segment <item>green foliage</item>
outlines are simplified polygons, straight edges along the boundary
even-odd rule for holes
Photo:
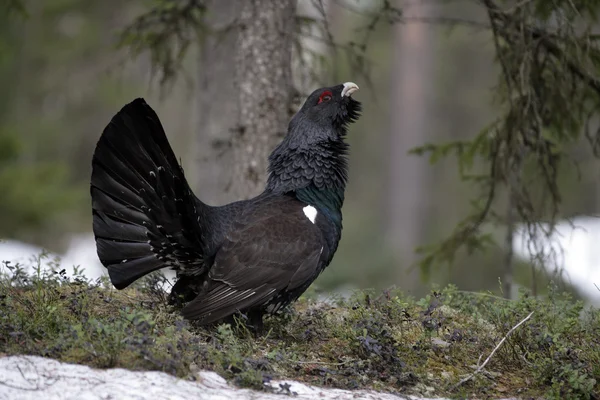
[[[198,44],[202,36],[207,34],[218,35],[237,28],[235,18],[232,25],[221,27],[215,32],[204,19],[205,15],[210,17],[210,11],[203,0],[154,0],[146,2],[146,10],[121,32],[119,46],[130,49],[135,57],[143,53],[148,53],[155,71],[159,74],[161,86],[173,81],[181,71],[184,58],[192,44]],[[367,46],[375,29],[383,23],[396,23],[401,15],[401,11],[391,6],[389,1],[383,1],[374,15],[365,15],[366,23],[358,29],[360,39],[344,42],[335,40],[331,28],[326,5],[322,0],[313,0],[312,5],[318,16],[297,15],[296,28],[292,52],[303,74],[312,81],[321,83],[324,71],[333,69],[339,58],[366,83],[371,84],[370,67],[371,61],[366,57]],[[303,38],[324,43],[331,51],[324,53],[316,50],[302,42]]]
[[[64,361],[82,363],[98,367],[126,367],[132,369],[161,370],[181,377],[189,372],[189,354],[185,350],[195,345],[196,341],[185,328],[186,324],[176,315],[166,314],[163,306],[151,301],[140,308],[140,303],[147,300],[134,290],[127,293],[112,292],[97,284],[91,284],[79,275],[73,281],[66,278],[57,261],[53,273],[40,273],[39,263],[45,256],[38,256],[38,273],[33,276],[24,275],[20,265],[0,265],[0,273],[9,267],[13,273],[3,276],[0,282],[0,333],[0,353],[11,354],[35,354],[59,359]]]
[[[82,198],[70,183],[69,168],[63,161],[49,160],[35,163],[31,156],[32,151],[30,142],[24,139],[19,124],[12,123],[10,115],[13,106],[10,95],[0,102],[0,190],[1,194],[0,199],[0,237],[17,236],[31,230],[40,229],[45,223],[61,213],[72,208]],[[0,82],[9,94],[16,89],[13,75],[18,71],[15,58],[19,50],[20,40],[15,36],[16,26],[14,18],[11,14],[0,15]],[[25,10],[23,3],[14,1],[8,4],[10,10],[17,11],[23,14]]]
[[[494,91],[499,118],[470,140],[431,144],[414,149],[413,153],[429,156],[432,164],[452,154],[457,159],[461,179],[477,188],[479,192],[473,202],[473,210],[442,243],[422,248],[424,255],[421,265],[425,272],[441,262],[452,262],[458,250],[466,247],[468,251],[483,249],[490,244],[490,237],[481,234],[481,226],[488,222],[494,225],[514,222],[506,214],[506,195],[510,196],[511,210],[520,222],[534,224],[542,220],[553,222],[561,215],[562,192],[559,183],[559,175],[577,163],[570,158],[570,151],[578,142],[587,141],[595,158],[600,158],[600,130],[596,122],[600,106],[600,49],[597,37],[592,32],[600,6],[599,1],[543,1],[519,2],[484,0],[482,4],[488,16],[490,30],[494,41],[497,60],[502,72]]]
[[[89,184],[91,152],[106,119],[107,112],[123,104],[123,88],[134,88],[132,84],[125,85],[106,74],[115,58],[114,49],[109,45],[104,24],[123,12],[122,5],[114,0],[99,3],[80,0],[62,0],[41,2],[25,1],[19,3],[26,7],[27,17],[0,13],[0,85],[5,95],[0,98],[0,194],[0,237],[11,237],[31,241],[48,246],[57,246],[64,235],[55,235],[56,232],[80,230],[84,224],[89,229]]]
[[[0,130],[0,193],[0,219],[2,223],[0,227],[0,236],[14,236],[28,230],[41,228],[55,215],[60,215],[82,201],[82,191],[69,184],[69,169],[63,162],[29,163],[18,158],[21,153],[22,143],[15,135],[4,134]]]
[[[232,379],[239,386],[259,389],[263,389],[263,373],[269,372],[268,364],[259,359],[255,360],[252,358],[257,349],[253,342],[253,338],[249,331],[237,317],[234,329],[230,324],[224,324],[217,327],[216,334],[216,343],[215,347],[210,348],[210,356],[214,359],[213,363],[215,370],[228,379]]]
[[[22,17],[27,15],[25,6],[22,0],[4,0],[0,6],[3,12],[7,15],[15,14]]]
[[[600,314],[597,310],[585,311],[581,301],[574,302],[567,293],[559,293],[551,285],[547,299],[541,300],[522,292],[519,301],[512,301],[486,296],[475,300],[471,294],[460,293],[452,289],[445,294],[451,298],[449,305],[469,311],[499,327],[509,328],[517,324],[524,314],[534,311],[534,315],[528,324],[528,328],[516,330],[508,339],[504,347],[495,356],[494,364],[526,364],[531,370],[533,378],[544,388],[546,398],[559,399],[590,399],[597,395],[600,369],[595,366],[600,353],[594,349],[599,343],[600,326],[596,323]]]
[[[160,73],[160,82],[164,84],[174,79],[176,75],[181,69],[183,60],[190,45],[196,41],[205,28],[202,18],[206,10],[203,0],[156,0],[149,2],[149,8],[120,33],[120,47],[128,47],[136,57],[145,52],[149,52],[152,64],[156,71]]]
[[[266,334],[257,337],[246,328],[242,317],[235,317],[232,323],[205,327],[183,321],[175,311],[167,307],[156,289],[146,284],[122,291],[113,290],[103,283],[90,283],[79,277],[70,281],[59,273],[26,275],[16,266],[8,265],[13,273],[0,279],[0,353],[42,355],[65,361],[101,367],[121,367],[138,370],[160,370],[182,377],[192,377],[196,368],[212,370],[241,386],[264,390],[264,382],[277,378],[297,379],[310,384],[348,389],[363,388],[432,396],[471,397],[541,397],[551,399],[597,398],[600,375],[600,312],[594,309],[584,310],[582,304],[551,288],[547,299],[534,298],[523,292],[518,300],[510,301],[485,293],[462,292],[451,286],[417,301],[398,292],[357,292],[348,300],[332,299],[325,303],[302,299],[282,314],[266,320]],[[461,379],[474,371],[479,360],[485,359],[506,333],[533,310],[533,317],[510,334],[483,371],[463,385],[455,386]]]

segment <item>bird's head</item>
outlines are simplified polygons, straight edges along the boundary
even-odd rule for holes
[[[350,96],[359,89],[355,83],[348,82],[339,85],[317,89],[307,99],[302,107],[290,122],[287,135],[269,156],[269,176],[266,190],[273,192],[295,192],[299,199],[309,204],[316,204],[339,213],[343,200],[343,194],[347,177],[347,162],[346,157],[348,145],[344,140],[348,125],[359,118],[361,107],[360,103]],[[315,194],[309,195],[307,191],[311,188],[321,192],[327,199],[315,200]],[[313,196],[312,200],[302,196]]]
[[[312,92],[296,115],[291,119],[288,134],[295,144],[311,144],[325,140],[337,140],[345,135],[347,131],[347,125],[357,120],[360,115],[361,104],[350,96],[360,88],[352,81],[334,86],[321,88]]]

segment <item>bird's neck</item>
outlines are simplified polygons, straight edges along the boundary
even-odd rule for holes
[[[329,140],[308,146],[291,147],[287,146],[280,146],[270,155],[269,174],[266,191],[283,194],[292,193],[300,200],[315,207],[327,216],[337,225],[341,226],[341,210],[344,200],[344,195],[347,178],[347,161],[346,156],[349,146],[342,140],[333,141]]]
[[[342,219],[341,209],[344,201],[344,189],[320,189],[312,185],[307,186],[307,187],[294,191],[296,198],[301,201],[315,207],[332,221],[336,226],[341,227]]]

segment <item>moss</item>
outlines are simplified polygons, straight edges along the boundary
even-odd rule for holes
[[[582,304],[552,290],[546,299],[532,298],[525,293],[516,301],[508,301],[483,293],[464,293],[451,286],[417,301],[398,292],[358,292],[350,299],[324,303],[304,298],[280,315],[265,319],[266,334],[257,337],[246,328],[242,318],[235,318],[233,323],[207,328],[182,320],[176,311],[166,306],[164,295],[155,288],[156,277],[128,290],[116,291],[106,284],[69,281],[60,275],[28,277],[18,273],[14,278],[0,278],[0,354],[33,354],[102,368],[121,367],[137,370],[158,370],[193,379],[196,369],[211,369],[238,385],[261,389],[264,382],[274,378],[289,378],[315,385],[350,389],[367,388],[390,392],[457,397],[499,397],[592,398],[600,396],[597,383],[600,379],[600,313],[596,309],[584,310]],[[457,388],[456,383],[475,370],[508,331],[531,311],[535,311],[531,319],[512,333],[480,374]]]

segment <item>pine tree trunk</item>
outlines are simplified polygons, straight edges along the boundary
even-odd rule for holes
[[[199,164],[197,193],[202,200],[212,204],[220,204],[252,197],[263,191],[266,180],[268,155],[286,133],[292,96],[291,58],[296,6],[296,0],[240,0],[224,1],[214,0],[208,4],[208,22],[212,31],[203,41],[200,59],[198,101],[199,115],[199,133],[197,155]]]
[[[232,190],[238,198],[247,198],[258,194],[263,190],[266,179],[268,155],[285,134],[289,120],[289,111],[292,95],[291,57],[296,5],[296,0],[252,0],[244,1],[239,22],[239,28],[237,44],[236,71],[235,81],[238,94],[240,124],[232,140],[234,162],[233,166]]]

